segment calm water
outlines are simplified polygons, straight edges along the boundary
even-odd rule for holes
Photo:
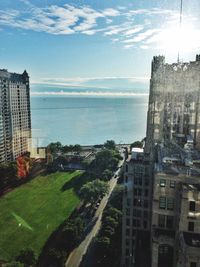
[[[80,144],[84,145],[91,144],[101,144],[109,139],[113,139],[118,143],[122,142],[127,143],[142,139],[145,135],[146,127],[146,120],[148,96],[115,97],[87,97],[83,96],[79,97],[65,96],[49,96],[45,97],[41,96],[31,96],[31,109],[33,137],[33,142],[42,145],[46,145],[51,142],[59,141],[63,144]]]

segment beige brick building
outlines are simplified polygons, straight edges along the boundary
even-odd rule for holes
[[[29,138],[31,138],[31,126],[30,103],[30,96],[29,77],[26,71],[23,72],[23,74],[9,73],[7,70],[3,69],[0,72],[0,163],[13,160],[28,150],[28,146]]]

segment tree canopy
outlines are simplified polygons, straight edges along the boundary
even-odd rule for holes
[[[111,150],[115,150],[116,148],[116,146],[115,141],[112,140],[108,140],[104,143],[104,147]]]
[[[138,148],[142,148],[143,146],[143,142],[139,141],[135,141],[135,142],[131,144],[131,148],[138,147]]]
[[[94,181],[89,182],[82,186],[79,193],[81,198],[86,202],[94,203],[97,200],[107,194],[109,190],[109,186],[106,182],[98,180],[94,180]]]

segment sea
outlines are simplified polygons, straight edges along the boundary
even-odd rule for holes
[[[125,94],[118,93],[86,93],[76,94],[59,91],[59,93],[35,93],[31,94],[31,110],[32,134],[33,144],[36,146],[45,146],[52,142],[60,142],[64,145],[76,144],[87,145],[102,144],[107,140],[114,140],[116,143],[123,144],[131,143],[137,140],[141,140],[145,136],[146,130],[146,126],[148,99],[148,94],[132,93],[129,92]]]

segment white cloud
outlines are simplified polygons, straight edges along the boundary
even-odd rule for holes
[[[144,83],[148,82],[149,78],[150,77],[143,77],[137,76],[139,77],[133,76],[105,76],[103,77],[71,77],[65,78],[61,77],[47,78],[43,78],[38,82],[41,83],[48,84],[65,85],[69,86],[74,85],[78,86],[79,85],[84,85],[85,83],[94,82],[113,80],[126,80],[130,82],[135,82]]]
[[[156,33],[160,31],[157,29],[150,29],[146,31],[138,34],[137,36],[131,39],[124,40],[123,43],[129,44],[133,43],[137,43],[143,41],[149,37],[150,36],[151,36]]]
[[[33,5],[27,0],[19,0],[27,6],[27,8],[16,10],[12,9],[6,10],[0,10],[0,27],[8,26],[14,28],[43,32],[56,35],[84,34],[90,36],[97,34],[101,34],[106,38],[110,38],[111,42],[119,42],[126,50],[134,47],[138,47],[142,49],[153,49],[161,47],[164,39],[166,43],[165,35],[168,34],[170,37],[169,30],[175,27],[179,22],[179,11],[158,8],[144,9],[133,9],[131,6],[127,7],[119,6],[115,8],[109,8],[98,10],[86,5],[81,6],[68,4],[60,5],[51,5],[43,7],[38,7]],[[192,25],[191,31],[187,30],[190,35],[190,43],[186,40],[188,45],[194,50],[200,47],[200,41],[198,37],[200,33],[199,27],[200,21],[198,17],[185,15],[183,18],[187,25]]]

